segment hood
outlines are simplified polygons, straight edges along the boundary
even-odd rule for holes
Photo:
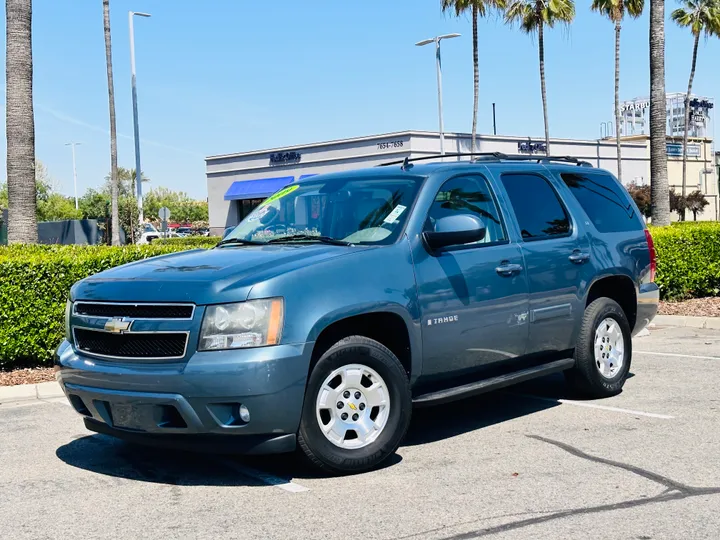
[[[349,247],[318,244],[298,244],[294,245],[250,246],[230,246],[206,250],[196,250],[155,257],[106,270],[74,284],[71,294],[73,300],[160,302],[192,302],[200,305],[223,302],[245,301],[253,285],[280,274],[369,248],[363,247]]]

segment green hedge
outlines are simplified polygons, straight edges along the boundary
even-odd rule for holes
[[[0,246],[0,369],[30,365],[51,365],[53,352],[64,336],[64,311],[70,288],[75,282],[88,276],[119,265],[158,255],[190,249],[187,245],[153,245],[113,247],[105,246]]]
[[[717,296],[720,292],[720,222],[685,222],[679,225],[675,224],[669,227],[651,227],[651,231],[657,252],[658,267],[656,280],[661,289],[662,298],[670,300],[680,300],[694,297]]]
[[[0,370],[27,365],[51,365],[53,351],[64,336],[64,310],[70,287],[78,280],[115,266],[154,256],[189,249],[215,246],[218,238],[190,237],[156,241],[146,246],[109,247],[105,246],[18,246],[0,247]],[[720,294],[720,224],[713,222],[687,223],[683,225],[651,229],[658,255],[658,268],[657,281],[664,299],[680,299]]]

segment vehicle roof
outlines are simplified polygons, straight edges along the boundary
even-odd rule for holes
[[[538,159],[529,158],[525,160],[516,159],[502,160],[504,159],[470,161],[470,160],[438,162],[422,162],[413,163],[411,159],[406,168],[399,164],[372,167],[322,174],[306,178],[296,183],[312,183],[318,179],[345,178],[377,178],[400,175],[409,175],[415,177],[426,177],[436,173],[445,171],[449,173],[462,172],[475,172],[482,171],[484,167],[501,172],[509,170],[518,171],[516,170],[538,171],[555,170],[559,172],[575,173],[591,171],[607,175],[607,171],[589,166],[571,162],[543,161],[540,156]]]

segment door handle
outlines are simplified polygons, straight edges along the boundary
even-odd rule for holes
[[[496,271],[499,275],[507,277],[511,276],[522,271],[523,267],[518,264],[514,264],[503,262],[500,266],[496,267]]]
[[[584,253],[579,250],[575,250],[569,257],[570,261],[575,264],[582,264],[586,262],[590,259],[590,255],[588,253]]]

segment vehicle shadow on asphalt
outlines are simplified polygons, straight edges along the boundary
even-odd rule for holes
[[[203,453],[176,451],[130,444],[104,435],[77,435],[74,440],[57,449],[56,456],[70,466],[104,475],[131,480],[174,485],[201,486],[268,486],[267,480],[242,473],[239,469],[250,468],[273,475],[280,480],[324,478],[328,475],[317,470],[298,454],[241,457]],[[408,433],[401,447],[418,446],[443,440],[518,418],[538,413],[559,406],[559,399],[578,399],[568,391],[563,376],[559,374],[541,378],[506,389],[443,405],[415,409]],[[379,469],[393,467],[402,461],[402,456],[396,453],[385,461]]]

